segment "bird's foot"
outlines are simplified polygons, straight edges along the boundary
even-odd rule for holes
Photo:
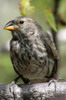
[[[14,90],[13,90],[15,86],[16,85],[17,85],[14,80],[9,86],[10,93],[13,93]]]
[[[58,81],[54,79],[53,79],[49,81],[48,86],[49,86],[53,83],[54,83],[54,87],[56,92],[56,84]]]
[[[54,83],[59,82],[63,80],[64,79],[60,78],[58,79],[52,79],[50,80],[48,85],[50,85],[52,83],[56,84]]]
[[[48,84],[48,86],[52,84],[53,82],[55,86],[55,92],[56,90],[56,83],[63,80],[62,78],[58,78],[60,79],[55,80],[57,79],[51,79]]]
[[[21,76],[18,76],[18,77],[14,79],[14,80],[9,86],[10,91],[12,92],[14,87],[16,87],[20,85],[18,84],[17,83],[19,78],[21,78]]]
[[[10,87],[12,86],[15,87],[13,86],[18,85],[14,82],[16,81],[12,81],[10,85]]]
[[[52,78],[49,82],[48,86],[52,83],[56,84],[56,82],[59,82],[57,80],[53,79]]]
[[[13,88],[17,85],[19,85],[17,83],[19,78],[21,77],[19,76],[15,79],[14,80],[9,86],[10,91],[12,91]]]
[[[21,93],[19,92],[20,90],[20,85],[15,83],[15,81],[14,81],[9,85],[9,89],[10,95],[11,93],[13,97],[14,95],[14,100],[17,100],[15,99],[17,96],[17,94]],[[17,92],[19,93],[16,93]]]

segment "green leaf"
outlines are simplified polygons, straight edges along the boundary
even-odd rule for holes
[[[22,16],[26,16],[32,14],[34,11],[34,7],[30,5],[30,0],[20,0],[20,12]]]
[[[54,30],[55,31],[57,31],[55,20],[52,12],[50,9],[44,9],[44,12],[46,20],[49,24]]]

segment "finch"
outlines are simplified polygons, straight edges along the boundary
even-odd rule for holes
[[[12,37],[11,41],[10,42],[10,55],[13,66],[17,74],[23,79],[24,83],[37,83],[46,82],[50,81],[50,79],[54,78],[56,74],[57,70],[57,66],[56,65],[58,60],[58,56],[57,52],[53,39],[52,35],[44,31],[43,30],[41,26],[33,19],[28,17],[22,16],[18,16],[20,17],[17,17],[13,20],[9,21],[5,26],[4,29],[11,31]]]

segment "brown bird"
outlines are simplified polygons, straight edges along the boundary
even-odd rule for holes
[[[56,65],[58,60],[58,56],[57,52],[53,39],[52,35],[44,31],[43,30],[41,26],[34,20],[33,19],[28,17],[23,17],[22,16],[15,18],[16,19],[10,21],[5,25],[5,29],[11,31],[12,35],[12,39],[10,43],[10,54],[12,63],[15,70],[19,75],[19,77],[17,79],[20,77],[23,79],[24,83],[29,83],[27,82],[33,83],[46,82],[53,78],[56,74],[57,70],[57,66]]]

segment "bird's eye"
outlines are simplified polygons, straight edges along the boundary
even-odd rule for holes
[[[23,24],[25,22],[22,20],[21,19],[20,24]]]

